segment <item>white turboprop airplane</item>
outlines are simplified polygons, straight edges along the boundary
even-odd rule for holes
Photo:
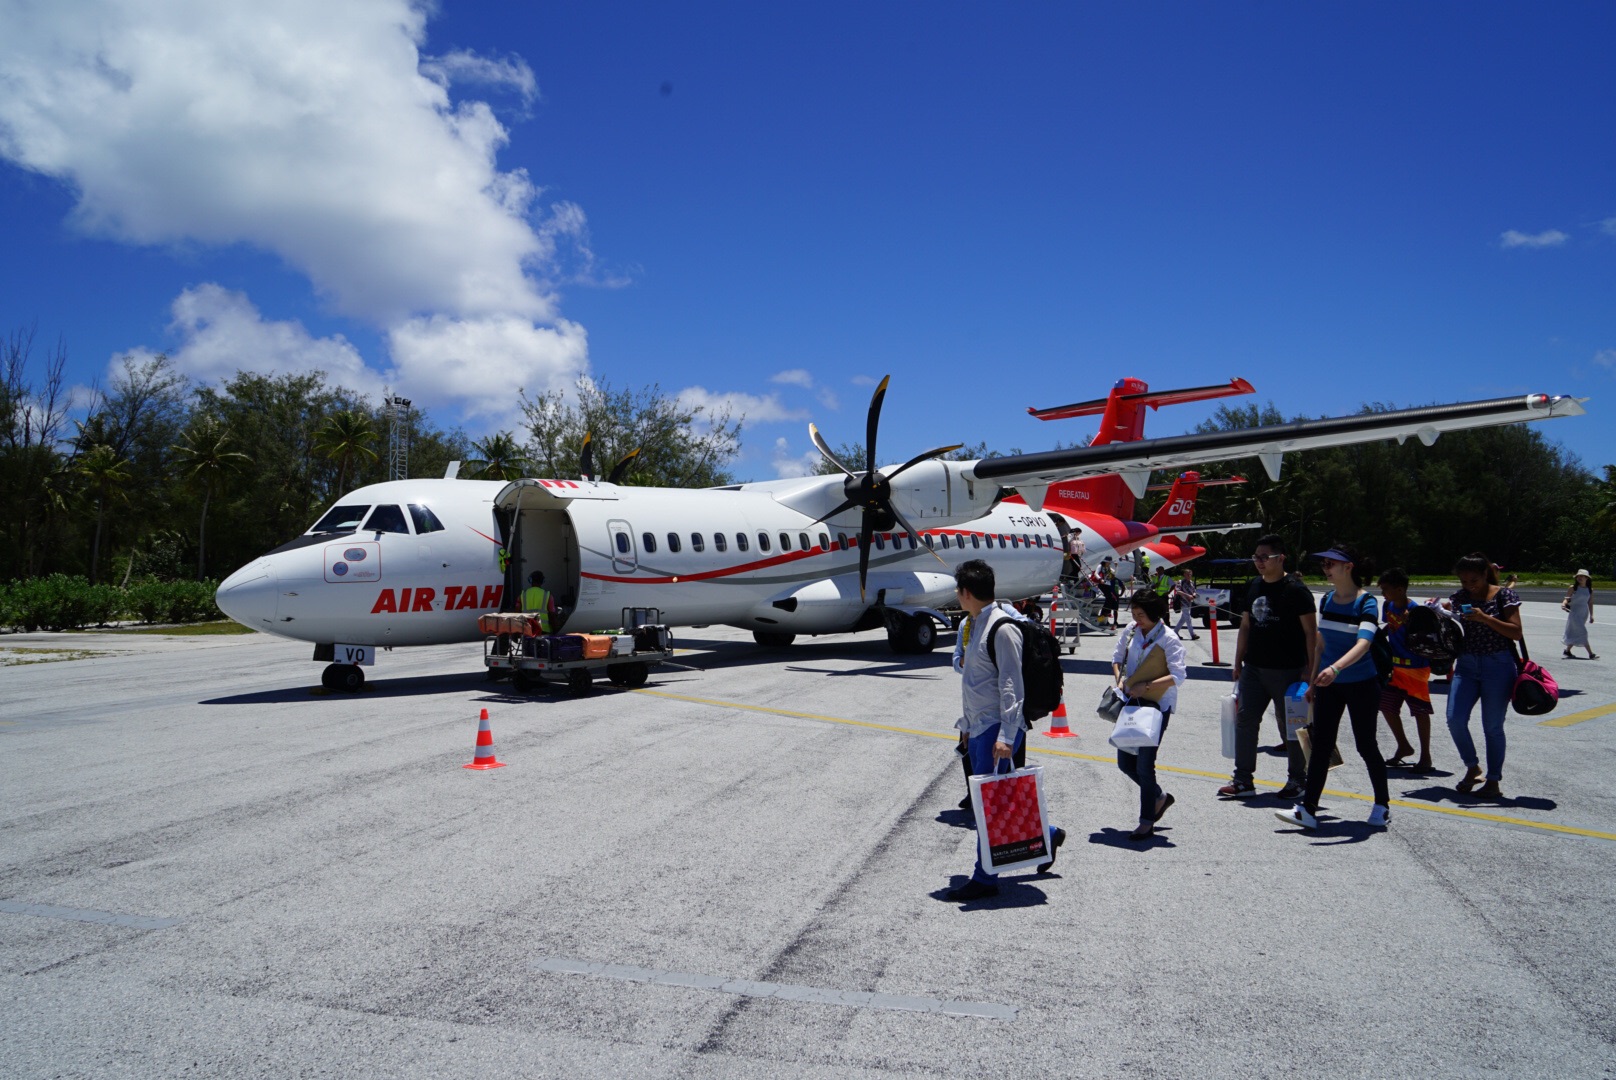
[[[752,630],[760,645],[786,646],[797,636],[885,628],[899,652],[929,652],[955,593],[953,569],[964,560],[983,557],[994,566],[1000,594],[1011,599],[1039,595],[1055,584],[1066,522],[1041,510],[1051,482],[1115,474],[1142,496],[1151,472],[1255,455],[1276,479],[1285,451],[1416,436],[1429,445],[1442,432],[1583,414],[1579,399],[1542,394],[968,461],[937,460],[953,446],[928,451],[895,468],[874,468],[877,427],[888,380],[881,381],[868,412],[865,467],[857,472],[838,462],[813,424],[812,441],[843,473],[696,490],[636,487],[589,480],[408,480],[369,485],[345,496],[303,535],[243,567],[220,584],[216,602],[229,617],[252,628],[315,644],[313,659],[330,663],[322,679],[330,688],[358,689],[377,649],[478,640],[477,615],[512,608],[531,570],[542,570],[561,607],[566,630],[586,633],[622,625],[624,608],[657,608],[670,625],[726,624]],[[1025,504],[1002,502],[1013,487]]]

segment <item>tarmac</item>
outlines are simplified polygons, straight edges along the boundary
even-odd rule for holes
[[[1368,780],[1350,744],[1332,777],[1324,826],[1311,836],[1275,821],[1281,758],[1261,757],[1262,798],[1225,804],[1213,792],[1228,775],[1216,721],[1229,670],[1209,667],[1205,631],[1161,754],[1162,780],[1178,800],[1149,844],[1128,842],[1138,802],[1093,714],[1115,638],[1087,636],[1066,665],[1072,740],[1031,735],[1053,819],[1070,834],[1052,874],[1016,876],[995,899],[962,906],[940,898],[970,870],[974,846],[952,731],[960,696],[946,646],[925,657],[897,657],[878,634],[810,639],[773,651],[728,628],[678,631],[679,668],[658,668],[645,689],[522,695],[485,680],[476,644],[382,653],[361,695],[322,692],[308,645],[269,638],[11,634],[0,649],[61,648],[60,660],[0,668],[0,1064],[5,1077],[219,1076],[742,1077],[1004,1076],[1147,1077],[1616,1077],[1616,634],[1603,619],[1591,629],[1603,661],[1560,660],[1558,606],[1527,603],[1528,640],[1566,695],[1548,717],[1510,717],[1502,802],[1480,802],[1451,790],[1462,770],[1438,710],[1432,776],[1394,772],[1391,828],[1368,829]],[[501,770],[468,771],[481,708],[488,708]]]

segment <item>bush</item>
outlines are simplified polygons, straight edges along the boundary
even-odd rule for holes
[[[160,581],[154,578],[147,578],[137,582],[128,589],[123,599],[124,611],[145,623],[184,623],[223,618],[222,614],[214,604],[214,594],[217,588],[217,582],[171,581]]]
[[[9,624],[28,630],[40,629],[63,630],[110,622],[120,613],[123,605],[123,592],[112,585],[91,585],[85,578],[54,574],[47,577],[29,579],[13,584],[8,591],[6,619]]]
[[[122,617],[132,617],[146,623],[184,623],[224,618],[214,602],[217,582],[139,580],[126,590],[105,584],[91,585],[85,578],[56,574],[47,577],[28,579],[0,587],[0,625],[30,630],[64,630],[104,624]]]

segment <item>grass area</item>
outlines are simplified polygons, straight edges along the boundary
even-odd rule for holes
[[[60,649],[28,647],[8,647],[0,651],[0,667],[16,666],[87,659],[113,655],[110,653],[90,650]]]
[[[96,632],[100,633],[181,636],[200,636],[250,634],[258,631],[230,620],[221,620],[208,622],[167,626],[113,628]]]

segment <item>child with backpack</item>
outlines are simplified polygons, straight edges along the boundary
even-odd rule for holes
[[[1118,690],[1131,701],[1154,704],[1162,713],[1162,739],[1176,705],[1177,689],[1187,676],[1186,653],[1180,637],[1166,626],[1168,599],[1144,588],[1131,594],[1133,626],[1119,638],[1111,663]],[[1137,842],[1151,838],[1155,825],[1176,800],[1157,783],[1155,766],[1159,745],[1117,750],[1117,767],[1139,787],[1140,813],[1138,824],[1128,838]],[[1144,683],[1134,678],[1145,659],[1159,648],[1164,653],[1166,674]]]
[[[1336,744],[1343,710],[1349,715],[1357,750],[1369,773],[1375,801],[1367,822],[1372,826],[1385,828],[1389,823],[1389,792],[1386,766],[1377,743],[1378,672],[1370,653],[1379,625],[1375,598],[1362,589],[1369,579],[1367,563],[1352,549],[1339,543],[1315,555],[1332,587],[1320,604],[1315,669],[1307,695],[1313,706],[1309,730],[1312,743],[1302,801],[1287,811],[1275,811],[1280,820],[1310,830],[1317,827],[1317,811]]]
[[[1432,708],[1429,687],[1431,666],[1429,661],[1411,651],[1406,640],[1405,622],[1413,604],[1408,595],[1409,579],[1404,571],[1394,568],[1380,575],[1379,584],[1384,602],[1381,613],[1393,666],[1389,677],[1380,691],[1379,707],[1397,743],[1395,757],[1386,763],[1388,768],[1409,768],[1407,758],[1415,752],[1407,737],[1400,716],[1405,701],[1416,726],[1420,746],[1418,762],[1412,768],[1417,772],[1429,772],[1433,767],[1430,745]]]

